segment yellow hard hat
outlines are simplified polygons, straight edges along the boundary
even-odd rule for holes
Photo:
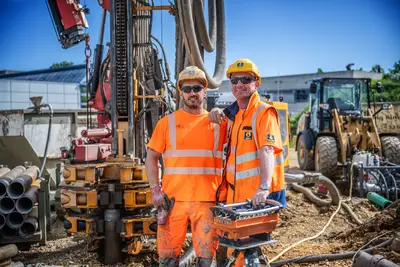
[[[233,73],[246,72],[254,74],[257,79],[258,82],[261,83],[261,78],[258,67],[250,60],[248,59],[239,59],[229,66],[227,71],[226,74],[227,78],[230,79],[230,78]]]
[[[188,80],[199,80],[204,86],[206,89],[208,86],[208,82],[205,74],[202,70],[195,66],[189,66],[187,67],[179,73],[178,81],[177,86],[179,91],[181,89],[181,85],[183,81]]]

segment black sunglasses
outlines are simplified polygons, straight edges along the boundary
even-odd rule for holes
[[[185,93],[190,93],[192,91],[195,93],[197,93],[203,90],[204,90],[204,86],[199,85],[195,85],[193,86],[185,86],[181,87],[181,91]]]
[[[252,81],[256,81],[256,79],[251,77],[235,77],[230,79],[231,83],[235,85],[239,83],[237,82],[241,81],[242,84],[248,84],[252,82]]]

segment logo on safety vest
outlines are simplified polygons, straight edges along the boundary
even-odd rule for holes
[[[237,67],[243,67],[244,65],[244,63],[243,62],[239,62],[238,64],[237,62]]]
[[[275,142],[275,138],[274,135],[268,134],[267,135],[267,141],[270,142]]]
[[[252,132],[244,132],[244,140],[252,140]]]

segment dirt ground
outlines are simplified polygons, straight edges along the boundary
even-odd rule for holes
[[[395,214],[394,210],[382,212],[373,206],[365,199],[353,198],[350,205],[358,217],[365,223],[361,226],[357,226],[343,209],[335,216],[331,224],[321,236],[314,240],[305,242],[286,253],[279,260],[317,254],[341,253],[351,251],[356,251],[369,240],[388,230],[400,229],[400,222],[395,220]],[[312,236],[321,231],[337,207],[320,208],[308,201],[303,194],[288,190],[287,196],[288,208],[280,212],[280,220],[276,231],[272,233],[272,238],[277,241],[276,245],[263,248],[264,253],[271,259],[288,246],[302,239]],[[100,265],[98,254],[86,252],[84,240],[77,241],[72,237],[66,235],[61,221],[57,221],[53,228],[48,245],[43,247],[34,247],[29,251],[21,252],[12,261],[20,261],[26,264],[36,264],[40,263],[66,266],[79,264]],[[150,253],[128,260],[125,265],[132,266],[151,266],[155,261],[156,257],[155,253]],[[341,267],[352,266],[352,260],[342,260],[340,261],[309,263],[300,264],[292,263],[283,266],[322,266]],[[382,249],[376,252],[397,264],[400,263],[400,254],[393,252],[389,249]],[[291,158],[292,166],[297,164],[296,156],[292,149]],[[393,237],[392,233],[384,238]]]

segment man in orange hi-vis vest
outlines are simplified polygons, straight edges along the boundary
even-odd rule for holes
[[[224,127],[209,121],[207,112],[203,107],[203,102],[206,96],[207,80],[204,72],[197,67],[191,66],[184,69],[179,75],[177,87],[182,96],[183,108],[162,118],[158,123],[148,145],[148,152],[146,160],[146,174],[150,183],[152,195],[152,203],[158,210],[158,219],[157,242],[160,266],[178,266],[181,249],[185,239],[189,220],[191,225],[193,245],[197,256],[197,266],[210,266],[217,247],[218,237],[213,228],[213,215],[209,208],[217,203],[216,192],[222,181],[222,151],[223,145],[222,141],[226,140],[226,136],[220,135],[220,131],[225,134]],[[158,159],[163,155],[164,169],[161,186],[158,177]],[[218,200],[225,200],[222,192]]]
[[[261,82],[258,66],[248,59],[241,59],[229,66],[226,74],[231,83],[233,96],[238,100],[223,110],[215,108],[210,112],[210,120],[223,125],[228,123],[228,139],[227,162],[224,171],[224,178],[228,183],[228,191],[227,200],[228,204],[247,201],[245,200],[250,198],[255,207],[269,199],[277,200],[286,208],[286,196],[284,182],[284,161],[279,124],[279,119],[277,111],[274,107],[261,101],[257,90]],[[243,254],[236,259],[235,266],[243,266]]]

